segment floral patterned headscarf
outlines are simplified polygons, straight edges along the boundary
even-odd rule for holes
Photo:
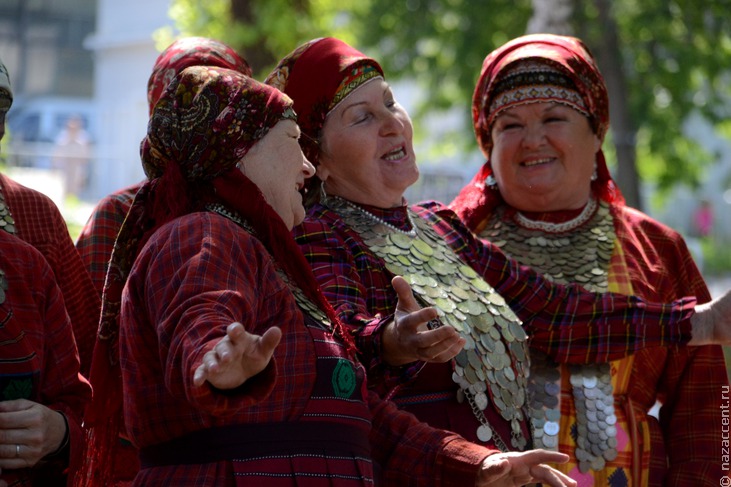
[[[294,108],[298,115],[300,128],[305,137],[299,138],[303,151],[309,160],[317,167],[319,160],[319,148],[317,144],[327,116],[337,105],[356,89],[372,79],[384,77],[383,70],[377,62],[340,40],[333,38],[318,38],[305,43],[283,58],[266,79],[264,83],[274,86],[294,99]]]
[[[105,286],[103,306],[108,304],[110,287],[119,286],[119,295],[138,251],[155,230],[170,220],[188,213],[203,210],[208,203],[221,203],[247,217],[251,208],[264,206],[263,196],[256,186],[238,170],[237,165],[244,155],[280,121],[286,119],[296,120],[291,99],[274,88],[262,84],[236,71],[220,68],[196,66],[185,69],[168,87],[156,105],[148,126],[148,133],[141,145],[142,165],[149,180],[139,191],[117,238]],[[108,320],[103,309],[100,336],[105,325],[117,327]]]
[[[237,212],[249,221],[263,242],[286,270],[301,262],[289,256],[292,250],[287,244],[298,250],[286,225],[267,202],[258,187],[236,167],[241,158],[281,120],[296,118],[290,98],[272,87],[260,83],[236,71],[218,67],[195,66],[184,70],[169,84],[156,105],[149,122],[147,135],[141,145],[143,166],[149,179],[139,190],[117,237],[104,286],[101,315],[91,370],[91,379],[95,392],[90,408],[86,412],[85,421],[91,425],[86,473],[93,478],[90,485],[108,485],[111,465],[109,461],[117,446],[121,420],[122,392],[118,345],[119,319],[122,291],[135,258],[147,239],[165,223],[184,214],[204,210],[207,203],[219,203]]]
[[[551,100],[567,104],[587,117],[595,134],[603,141],[609,126],[609,108],[608,95],[604,80],[588,47],[580,40],[574,37],[548,34],[533,34],[516,38],[490,53],[484,60],[480,77],[474,92],[472,111],[474,128],[477,140],[488,161],[450,205],[471,228],[475,228],[503,199],[499,192],[486,186],[485,181],[492,173],[490,154],[492,147],[491,129],[496,115],[508,106],[547,100],[546,89],[529,90],[525,89],[516,96],[511,91],[537,82],[539,71],[547,72],[553,88],[559,88],[551,92]],[[614,204],[623,204],[624,200],[619,189],[610,176],[601,148],[596,155],[598,179],[592,182],[592,190],[597,197]],[[522,81],[510,80],[517,72],[523,75]],[[544,82],[541,87],[545,87],[550,83]]]
[[[282,120],[296,120],[292,100],[277,89],[258,82],[236,71],[222,68],[195,66],[183,70],[168,86],[155,106],[141,150],[143,165],[149,180],[138,192],[116,240],[104,288],[100,323],[92,366],[92,380],[96,393],[84,420],[92,426],[89,438],[89,453],[95,457],[88,463],[99,465],[98,469],[88,468],[94,478],[90,485],[108,485],[110,458],[117,444],[120,427],[122,395],[118,345],[119,317],[122,292],[132,265],[139,251],[152,234],[165,223],[185,214],[204,210],[208,203],[221,204],[243,217],[283,271],[287,273],[304,293],[327,314],[352,354],[355,348],[352,340],[337,319],[335,311],[323,296],[309,265],[284,222],[267,201],[257,186],[238,169],[237,165],[248,151]]]
[[[168,84],[181,72],[187,67],[196,66],[210,66],[231,69],[239,72],[247,76],[252,76],[252,71],[248,63],[232,48],[223,43],[213,39],[202,37],[187,37],[175,41],[160,53],[155,63],[150,77],[148,81],[147,93],[150,115],[152,114],[153,108],[164,92]]]

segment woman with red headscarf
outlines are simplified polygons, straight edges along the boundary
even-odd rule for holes
[[[476,137],[488,161],[451,206],[475,233],[501,247],[507,254],[562,283],[577,283],[592,291],[634,294],[653,301],[667,301],[683,295],[695,295],[701,303],[711,299],[706,286],[680,234],[624,204],[621,193],[610,176],[601,147],[609,125],[608,98],[604,81],[588,48],[577,38],[553,35],[528,35],[511,41],[486,56],[473,98],[473,115]],[[721,389],[728,384],[721,347],[711,345],[697,348],[655,348],[642,351],[632,357],[590,365],[572,366],[560,365],[532,349],[531,377],[527,386],[538,413],[530,419],[535,446],[556,449],[571,455],[573,461],[559,468],[584,485],[626,486],[665,485],[716,485],[721,477]],[[658,420],[648,412],[658,400],[662,404]]]
[[[325,37],[305,43],[283,59],[266,80],[293,98],[303,136],[300,140],[306,155],[318,168],[307,187],[311,206],[303,224],[295,229],[296,238],[309,261],[326,297],[353,332],[363,363],[369,367],[369,378],[378,391],[431,425],[454,431],[468,439],[506,451],[529,448],[531,405],[527,396],[528,361],[526,332],[532,336],[532,344],[560,362],[582,364],[623,358],[639,349],[679,342],[667,335],[696,301],[681,300],[665,306],[618,294],[588,294],[577,286],[557,286],[507,257],[496,247],[478,240],[452,211],[435,202],[408,207],[403,192],[419,178],[412,143],[413,129],[408,115],[396,101],[378,63],[340,40]],[[425,330],[420,321],[394,321],[397,299],[390,280],[401,274],[411,285],[417,300],[429,307],[430,330]]]
[[[116,238],[136,194],[146,181],[142,181],[119,190],[105,197],[97,204],[77,239],[76,247],[82,260],[101,299],[108,266]],[[249,65],[234,49],[219,41],[203,37],[186,37],[175,41],[162,51],[156,60],[147,84],[147,95],[150,114],[170,81],[185,68],[196,65],[221,67],[238,71],[247,76],[252,74]],[[126,485],[133,479],[139,469],[136,451],[122,435],[120,443],[106,462],[113,464],[115,485]],[[108,364],[109,357],[105,348],[106,343],[103,339],[96,345],[102,348],[97,354],[95,370],[90,371],[92,383],[96,383],[94,388],[97,399],[105,392],[106,386],[97,382],[97,372],[102,371],[102,381],[106,380],[106,370],[109,366],[116,367],[116,363]],[[85,371],[91,368],[91,356],[83,356]],[[98,323],[99,310],[97,308],[94,331]],[[92,350],[93,342],[83,344]]]
[[[289,230],[305,217],[300,191],[315,169],[304,157],[297,142],[300,134],[290,98],[233,70],[198,66],[188,68],[172,81],[154,109],[141,150],[144,169],[149,181],[139,190],[116,241],[105,287],[99,336],[109,341],[109,354],[119,353],[122,384],[115,383],[114,369],[110,369],[106,395],[91,408],[96,415],[123,400],[127,433],[140,452],[141,467],[133,485],[266,485],[367,486],[382,481],[394,485],[492,485],[507,485],[537,481],[559,486],[574,484],[542,463],[566,458],[557,452],[534,452],[506,456],[470,443],[450,432],[431,428],[367,391],[364,371],[355,358],[353,343],[322,294]],[[402,281],[402,313],[419,312]],[[95,470],[88,485],[106,485]],[[103,449],[93,452],[100,458],[99,469],[105,469]],[[110,427],[107,439],[113,442],[117,433]]]
[[[248,76],[253,75],[249,65],[234,49],[216,40],[203,37],[187,37],[176,40],[159,54],[148,81],[147,96],[150,114],[170,81],[185,68],[192,66],[213,66],[236,70]],[[105,197],[97,204],[77,239],[76,247],[101,297],[110,256],[119,230],[137,192],[145,182],[143,181],[117,191]]]

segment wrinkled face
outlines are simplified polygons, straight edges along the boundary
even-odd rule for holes
[[[327,195],[337,195],[355,202],[385,208],[401,205],[404,191],[418,179],[419,173],[417,167],[412,143],[413,129],[410,118],[404,109],[396,102],[389,86],[382,78],[376,78],[360,86],[339,104],[328,116],[322,129],[320,162],[317,175],[324,181]]]
[[[583,208],[589,197],[591,181],[596,155],[601,146],[601,142],[591,129],[587,117],[570,107],[560,104],[548,102],[541,102],[515,106],[499,114],[490,130],[494,144],[490,159],[500,192],[507,203],[522,211],[553,211]]]
[[[282,120],[275,125],[261,140],[252,147],[242,159],[240,165],[241,171],[259,187],[267,201],[281,218],[290,230],[296,225],[303,221],[305,213],[300,192],[306,179],[314,175],[315,169],[303,154],[298,141],[300,134],[299,128],[293,120]]]

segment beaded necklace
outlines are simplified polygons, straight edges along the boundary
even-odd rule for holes
[[[547,233],[564,233],[575,229],[583,225],[593,216],[597,206],[597,202],[595,198],[591,197],[578,216],[566,221],[559,223],[548,222],[530,219],[520,212],[516,212],[515,219],[519,225],[525,228],[536,230],[540,230]]]
[[[10,211],[10,209],[6,202],[3,193],[1,185],[0,187],[0,228],[8,233],[13,235],[16,234],[16,229],[14,220]]]
[[[363,208],[339,196],[332,196],[332,198],[360,212],[367,217],[374,223],[382,225],[393,231],[412,237],[416,236],[416,229],[411,214],[407,212],[407,216],[411,229],[409,230],[403,230],[380,218]]]

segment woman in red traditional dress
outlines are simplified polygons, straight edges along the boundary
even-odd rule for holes
[[[473,231],[502,248],[507,254],[562,283],[577,283],[592,291],[632,294],[654,301],[667,301],[683,295],[695,295],[701,303],[710,301],[709,292],[680,234],[627,205],[609,173],[601,147],[609,124],[609,105],[605,83],[588,48],[577,38],[554,35],[528,35],[511,41],[486,56],[474,94],[473,113],[475,133],[487,162],[451,205]],[[722,351],[717,345],[645,349],[628,358],[578,366],[559,365],[532,348],[531,376],[528,386],[536,413],[530,420],[535,445],[571,454],[571,463],[558,467],[584,486],[717,485],[721,476],[721,392],[728,384]],[[649,412],[660,401],[659,419]]]

